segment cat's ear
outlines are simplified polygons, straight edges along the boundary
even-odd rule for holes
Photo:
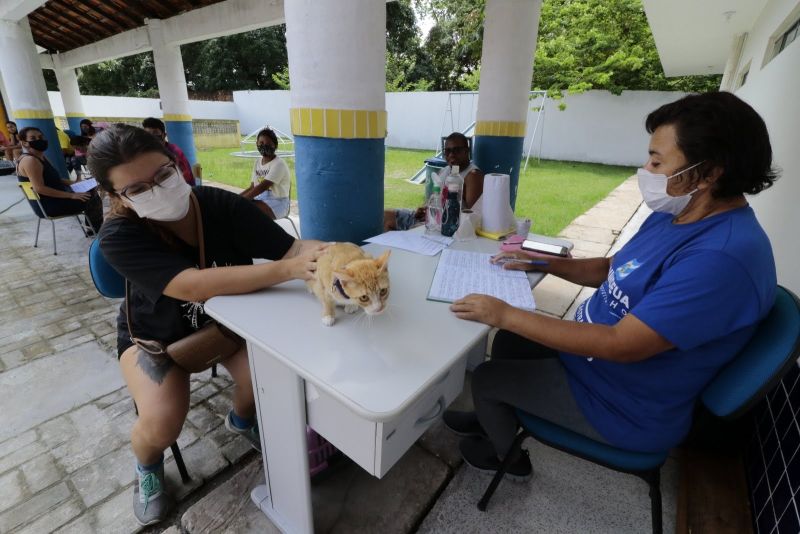
[[[352,281],[353,279],[352,275],[349,272],[340,270],[337,270],[333,272],[334,276],[342,282],[345,283]]]
[[[388,266],[388,261],[391,251],[387,249],[380,257],[375,260],[376,265],[380,271],[385,271]]]

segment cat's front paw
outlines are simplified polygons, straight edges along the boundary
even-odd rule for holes
[[[332,326],[335,322],[335,317],[331,315],[327,315],[322,317],[322,322],[324,326],[328,326],[328,327]]]
[[[355,313],[359,310],[359,306],[355,304],[348,304],[344,306],[344,311],[349,314],[351,314]]]

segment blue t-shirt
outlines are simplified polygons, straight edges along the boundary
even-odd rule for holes
[[[754,333],[757,324],[769,311],[774,301],[777,286],[775,266],[770,243],[749,205],[688,224],[673,224],[671,214],[654,213],[646,220],[636,235],[613,257],[607,280],[576,310],[575,321],[613,325],[630,312],[676,347],[636,363],[619,363],[562,353],[561,358],[567,370],[572,392],[584,415],[609,443],[629,450],[664,451],[680,443],[689,430],[694,404],[701,391],[725,364],[733,358]]]

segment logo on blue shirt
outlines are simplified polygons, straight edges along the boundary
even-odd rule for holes
[[[615,271],[615,278],[618,280],[622,280],[643,264],[639,262],[635,259],[633,259],[618,267]]]

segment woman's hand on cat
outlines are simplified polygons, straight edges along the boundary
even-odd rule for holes
[[[449,308],[459,318],[479,322],[498,328],[501,324],[507,311],[513,308],[503,301],[496,298],[485,295],[475,294],[470,294],[463,298],[454,302]]]
[[[299,254],[289,259],[285,260],[288,264],[290,277],[293,279],[298,279],[306,281],[313,280],[315,277],[318,259],[329,245],[328,243],[323,243],[310,246],[306,246],[301,249]]]

